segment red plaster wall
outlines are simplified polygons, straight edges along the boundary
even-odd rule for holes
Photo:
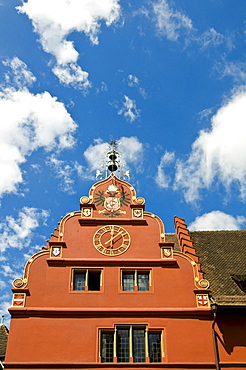
[[[147,224],[131,224],[130,220],[132,216],[130,207],[121,207],[127,211],[123,217],[108,218],[98,213],[100,207],[95,208],[92,222],[88,225],[80,223],[80,215],[76,213],[62,222],[64,237],[62,241],[66,243],[66,248],[63,248],[62,258],[50,258],[49,254],[45,254],[35,259],[27,276],[29,293],[26,298],[26,306],[11,309],[12,317],[5,365],[7,369],[14,368],[12,363],[17,363],[15,368],[22,369],[22,364],[46,363],[59,364],[73,364],[98,363],[98,329],[109,328],[121,324],[143,324],[153,328],[163,329],[164,339],[165,363],[198,364],[193,369],[200,369],[200,363],[208,369],[215,369],[211,326],[212,324],[212,314],[208,308],[200,309],[196,308],[194,267],[185,255],[180,253],[173,256],[177,263],[164,263],[161,259],[160,243],[162,230],[158,219],[147,214],[143,217]],[[92,241],[94,232],[104,225],[97,223],[97,219],[104,220],[105,225],[121,220],[121,225],[131,234],[131,244],[128,250],[121,255],[112,257],[102,255],[95,248]],[[220,336],[226,343],[226,349],[220,345],[221,361],[243,361],[246,346],[244,332],[236,318],[232,325],[226,318],[219,323]],[[151,269],[152,285],[149,292],[122,292],[120,286],[120,268],[133,268]],[[72,268],[102,268],[103,278],[102,288],[100,292],[71,291]],[[109,182],[101,184],[94,192],[107,188]],[[134,192],[127,184],[122,182],[126,190],[134,196]],[[241,332],[238,336],[235,332],[235,327]],[[242,326],[245,330],[245,321]],[[109,368],[103,364],[104,369]],[[154,367],[148,363],[149,368]]]

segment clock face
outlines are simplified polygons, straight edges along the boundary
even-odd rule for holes
[[[130,236],[128,232],[123,228],[119,226],[115,225],[106,225],[97,230],[93,238],[93,242],[96,249],[101,253],[108,256],[116,256],[125,252],[129,248],[130,244]]]

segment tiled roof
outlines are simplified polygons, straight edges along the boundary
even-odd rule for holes
[[[189,233],[201,265],[201,269],[204,274],[204,278],[208,280],[210,284],[211,293],[216,302],[221,305],[225,305],[229,306],[233,305],[242,306],[242,305],[246,306],[246,298],[245,289],[240,289],[246,287],[246,230],[241,231],[194,231]],[[180,251],[177,238],[175,233],[167,233],[165,236],[165,242],[174,242],[174,250]]]
[[[174,250],[176,251],[180,251],[179,244],[178,246],[178,241],[176,235],[177,234],[171,233],[166,233],[165,236],[165,241],[168,242],[173,242],[174,244]]]
[[[246,274],[246,230],[242,231],[196,231],[190,232],[191,240],[192,240],[201,264],[201,268],[204,273],[204,277],[209,280],[212,295],[218,304],[229,305],[246,305],[246,294],[239,286],[237,282],[240,282]]]
[[[6,349],[8,337],[8,330],[6,326],[2,324],[1,326],[0,324],[0,360],[3,361],[5,356]]]

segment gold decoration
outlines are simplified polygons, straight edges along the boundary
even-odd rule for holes
[[[207,289],[209,286],[209,281],[206,279],[202,279],[199,281],[199,285],[203,288]]]
[[[84,196],[80,198],[80,203],[83,204],[89,203],[90,199],[88,198],[90,197]]]
[[[13,285],[15,288],[19,288],[23,286],[24,284],[23,280],[20,278],[18,278],[13,281]]]
[[[142,197],[138,197],[136,200],[137,203],[141,205],[145,203],[145,199]]]
[[[111,191],[115,192],[119,189],[116,188],[118,187],[112,184],[108,186],[108,189],[111,193]]]

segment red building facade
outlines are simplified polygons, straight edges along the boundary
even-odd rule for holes
[[[90,189],[89,196],[83,196],[80,200],[80,210],[66,215],[58,225],[46,247],[29,259],[26,265],[23,278],[14,280],[13,297],[13,304],[10,309],[11,323],[5,365],[5,369],[98,369],[127,368],[204,369],[246,369],[246,348],[243,337],[239,346],[234,346],[230,354],[224,347],[220,339],[223,334],[215,322],[211,307],[211,294],[209,282],[205,277],[191,237],[182,219],[175,217],[176,234],[166,234],[161,219],[149,212],[145,212],[145,199],[137,197],[133,186],[119,179],[113,173],[106,179],[97,183]],[[228,314],[231,318],[231,311],[226,310],[221,322],[229,331],[229,336],[237,335],[234,329],[239,323],[245,327],[245,315],[233,316],[234,324],[228,326]]]

